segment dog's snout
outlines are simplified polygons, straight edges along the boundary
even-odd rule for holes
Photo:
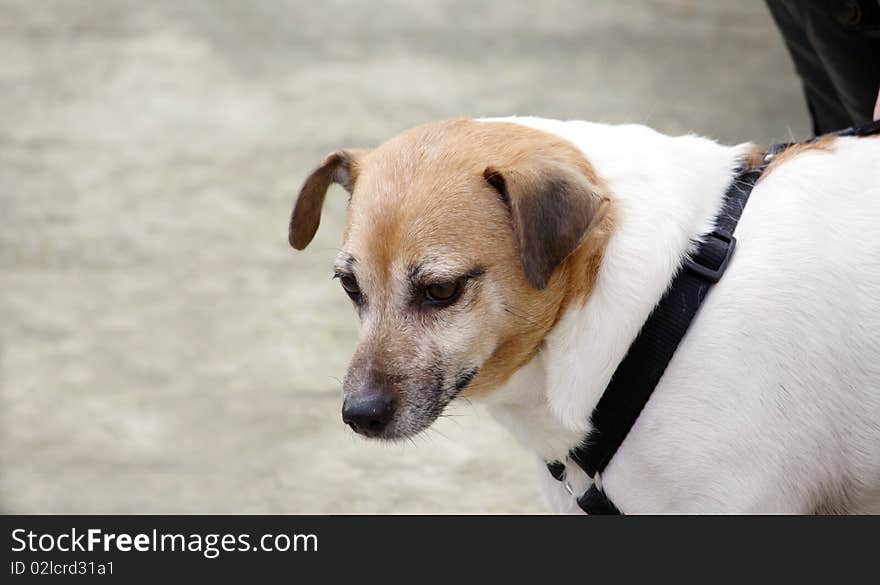
[[[386,392],[378,390],[366,390],[357,392],[348,396],[343,403],[342,412],[343,421],[351,427],[355,432],[369,436],[376,436],[382,432],[394,414],[394,401],[393,396]]]

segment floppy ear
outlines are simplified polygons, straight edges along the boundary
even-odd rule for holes
[[[331,183],[337,183],[343,186],[350,194],[353,190],[358,170],[358,152],[341,150],[332,153],[326,157],[322,164],[312,171],[305,181],[300,191],[291,216],[289,227],[289,241],[292,247],[298,250],[304,249],[312,240],[319,226],[321,213],[326,193]]]
[[[595,192],[594,187],[582,172],[568,165],[551,162],[542,164],[538,163],[503,169],[490,166],[485,169],[484,177],[498,192],[510,211],[517,249],[527,279],[536,289],[543,289],[558,266],[580,245],[591,226],[599,222],[603,200]]]

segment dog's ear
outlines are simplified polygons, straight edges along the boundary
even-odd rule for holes
[[[350,193],[353,191],[359,169],[358,160],[364,152],[341,150],[332,153],[325,158],[321,165],[314,169],[306,179],[300,191],[291,216],[289,227],[289,241],[291,246],[298,250],[304,249],[312,240],[319,226],[321,213],[326,193],[331,183],[338,183]]]
[[[536,289],[544,289],[555,269],[581,244],[592,225],[597,225],[606,201],[597,195],[595,187],[581,171],[566,164],[550,162],[546,163],[529,163],[509,168],[487,167],[483,174],[486,181],[497,190],[510,212],[519,256],[527,279]]]

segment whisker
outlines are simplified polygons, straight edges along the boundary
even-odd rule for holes
[[[457,418],[457,415],[445,415],[441,417],[443,418],[447,418],[451,419],[451,423],[454,424],[460,428],[462,424],[458,421],[454,419]]]
[[[533,326],[538,324],[536,321],[524,315],[518,313],[509,307],[505,307],[505,311],[509,314],[519,319],[520,319]]]
[[[438,434],[442,437],[447,440],[450,440],[449,437],[437,429],[433,427],[429,427],[428,430]]]

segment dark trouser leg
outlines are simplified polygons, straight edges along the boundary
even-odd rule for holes
[[[819,134],[870,121],[880,82],[880,2],[872,0],[765,0],[783,36],[803,85],[815,132]]]

